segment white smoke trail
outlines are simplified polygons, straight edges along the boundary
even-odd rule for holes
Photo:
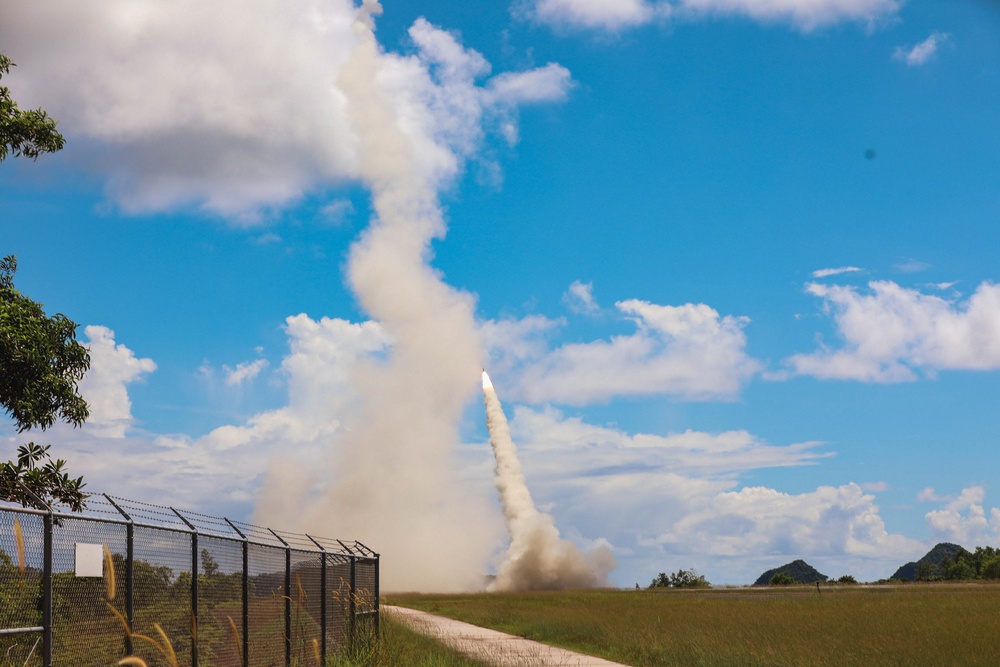
[[[483,570],[497,536],[485,497],[462,484],[453,456],[460,441],[458,426],[469,397],[468,379],[482,358],[471,295],[448,286],[429,264],[431,240],[444,235],[445,227],[436,195],[440,185],[456,170],[454,155],[430,143],[420,144],[426,133],[406,126],[421,109],[416,103],[408,107],[408,87],[422,72],[411,59],[394,59],[383,52],[375,39],[371,14],[380,13],[379,3],[367,0],[353,28],[359,40],[337,80],[347,99],[347,108],[357,136],[361,176],[372,190],[375,220],[350,250],[347,268],[349,282],[365,311],[376,321],[392,343],[387,359],[360,361],[352,381],[361,398],[334,445],[338,456],[328,489],[306,518],[306,525],[325,534],[356,536],[383,553],[382,574],[383,589],[437,591],[481,587]]]
[[[483,370],[483,392],[490,440],[496,462],[495,486],[499,492],[510,539],[510,545],[489,590],[508,591],[596,587],[607,584],[607,574],[617,565],[607,546],[598,547],[584,555],[573,543],[561,537],[552,516],[539,511],[534,504],[525,480],[502,406],[488,375]]]
[[[487,122],[513,121],[516,104],[562,98],[570,84],[569,72],[558,65],[492,77],[484,87],[477,83],[491,68],[480,54],[459,44],[453,35],[419,18],[408,31],[418,52],[403,57],[383,50],[375,36],[374,16],[382,12],[378,0],[364,0],[352,26],[354,44],[335,80],[350,127],[358,176],[371,191],[374,213],[370,226],[350,249],[345,272],[363,310],[375,321],[386,347],[350,362],[348,384],[356,397],[347,413],[327,415],[341,422],[330,448],[333,460],[322,489],[290,488],[279,479],[267,486],[269,502],[281,492],[299,506],[310,504],[300,526],[321,534],[354,536],[386,554],[381,570],[383,590],[448,591],[481,588],[489,558],[502,534],[502,525],[490,508],[487,489],[474,489],[464,482],[457,464],[461,416],[474,394],[468,382],[483,358],[473,295],[448,286],[431,264],[433,242],[447,232],[438,197],[480,147]],[[268,518],[268,507],[261,505],[254,520]]]

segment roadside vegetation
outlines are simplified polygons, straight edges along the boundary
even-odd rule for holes
[[[486,663],[479,662],[465,657],[442,644],[438,641],[414,631],[383,613],[380,620],[381,628],[381,640],[376,644],[365,642],[356,645],[327,663],[329,667],[487,667]]]
[[[657,588],[631,591],[594,591],[448,595],[397,594],[386,597],[386,603],[411,607],[637,667],[672,665],[767,666],[994,665],[1000,652],[1000,634],[995,632],[995,621],[1000,615],[1000,584],[914,584],[891,586],[824,585],[819,593],[814,585],[724,589]]]

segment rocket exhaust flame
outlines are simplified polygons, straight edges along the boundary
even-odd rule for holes
[[[483,394],[490,440],[496,463],[495,485],[498,490],[511,544],[498,568],[497,576],[488,590],[507,591],[595,587],[607,584],[607,575],[616,565],[607,546],[599,547],[584,555],[573,543],[561,537],[552,516],[541,512],[536,508],[526,483],[503,409],[488,374],[483,370]]]

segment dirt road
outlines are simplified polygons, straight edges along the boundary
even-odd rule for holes
[[[436,638],[457,651],[474,658],[501,667],[626,667],[620,664],[558,648],[462,622],[403,607],[381,605],[381,610],[415,630]]]

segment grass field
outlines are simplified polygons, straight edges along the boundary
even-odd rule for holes
[[[401,623],[383,615],[381,619],[381,640],[377,644],[359,641],[352,650],[348,650],[328,662],[328,667],[489,667],[483,663],[474,661],[458,654],[435,640],[411,630]]]
[[[892,586],[828,586],[818,593],[815,587],[743,589],[548,592],[507,594],[430,595],[418,594],[385,595],[385,603],[408,606],[638,667],[669,665],[769,666],[932,665],[991,666],[1000,664],[1000,584],[912,585]]]

